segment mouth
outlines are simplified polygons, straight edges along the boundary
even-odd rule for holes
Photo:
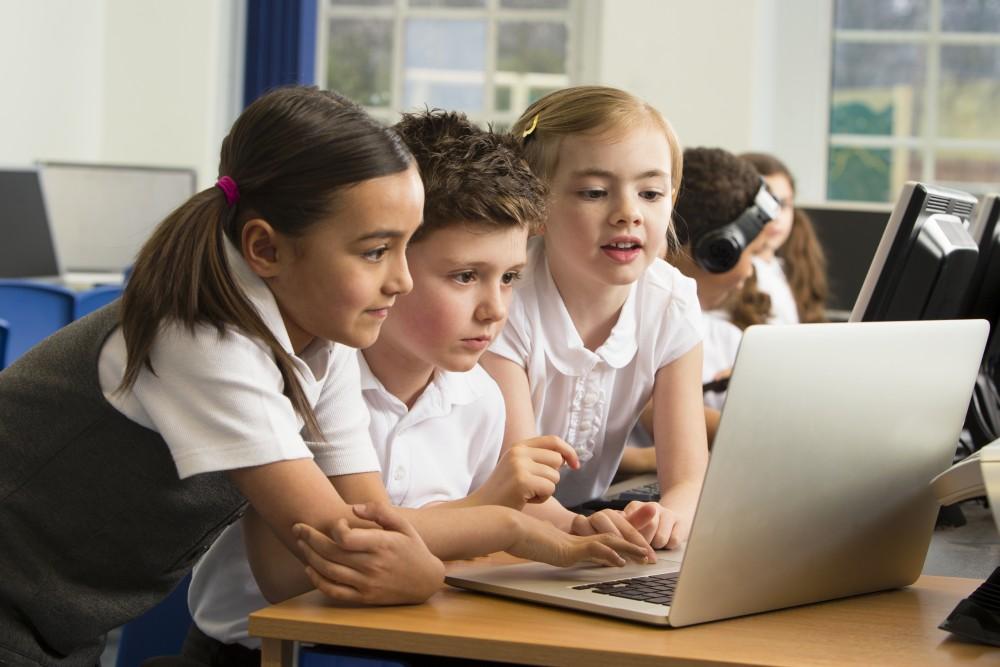
[[[392,304],[376,308],[368,309],[364,311],[367,314],[380,319],[386,318],[392,305]]]
[[[643,245],[641,241],[633,237],[619,237],[606,244],[601,246],[601,251],[613,261],[617,263],[626,264],[632,262],[642,253]]]
[[[477,351],[486,349],[492,341],[493,337],[486,335],[460,339],[464,347]]]

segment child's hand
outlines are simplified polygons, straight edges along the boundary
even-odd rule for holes
[[[559,469],[564,463],[575,469],[580,465],[575,451],[558,436],[540,436],[516,443],[503,454],[492,474],[472,495],[478,504],[490,504],[506,506],[520,511],[526,503],[542,503],[553,494],[560,477]]]
[[[589,516],[577,515],[573,519],[570,530],[572,534],[585,536],[599,534],[607,534],[622,538],[645,552],[647,561],[651,563],[656,562],[656,557],[648,537],[638,530],[635,524],[648,528],[648,524],[653,520],[656,510],[652,509],[644,509],[633,512],[631,518],[621,511],[606,509],[595,513]]]
[[[306,572],[315,586],[326,596],[336,601],[373,605],[414,604],[423,602],[443,586],[444,566],[429,550],[411,525],[385,504],[370,503],[354,506],[354,512],[359,518],[374,522],[382,528],[351,528],[345,519],[340,518],[328,536],[305,524],[297,524],[294,529],[300,551],[307,563]]]
[[[693,511],[689,513],[678,509],[665,507],[659,503],[651,502],[633,501],[626,506],[623,513],[630,523],[649,543],[655,549],[673,549],[678,547],[687,539],[693,517]]]
[[[648,546],[643,547],[633,544],[618,536],[607,533],[595,534],[584,536],[572,535],[560,530],[550,523],[536,519],[522,513],[518,513],[518,534],[513,544],[507,551],[513,555],[562,567],[569,566],[581,561],[590,561],[603,565],[621,567],[629,561],[640,563],[656,561]],[[651,554],[654,560],[649,560]]]

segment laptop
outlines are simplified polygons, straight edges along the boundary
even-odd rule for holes
[[[122,271],[62,272],[50,222],[39,170],[33,168],[15,169],[0,169],[0,228],[6,241],[0,245],[0,278],[29,278],[40,282],[57,283],[73,287],[83,288],[99,284],[121,284],[123,279]]]
[[[938,508],[928,482],[950,465],[989,330],[985,320],[804,324],[796,327],[750,327],[744,335],[688,542],[683,552],[661,551],[655,565],[631,564],[619,569],[582,564],[563,569],[538,563],[497,566],[470,565],[451,571],[445,579],[452,586],[658,625],[677,627],[909,585],[920,576]]]

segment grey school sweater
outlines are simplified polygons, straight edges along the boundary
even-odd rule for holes
[[[135,618],[164,598],[224,528],[242,514],[246,501],[222,473],[199,474],[181,481],[164,439],[157,433],[132,422],[103,399],[97,371],[101,346],[120,321],[118,301],[54,334],[0,374],[0,665],[92,666],[98,663],[107,631]]]

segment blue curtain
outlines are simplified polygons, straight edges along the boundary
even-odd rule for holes
[[[245,61],[244,107],[268,90],[277,86],[294,83],[315,84],[315,60],[317,9],[316,0],[248,0]]]

